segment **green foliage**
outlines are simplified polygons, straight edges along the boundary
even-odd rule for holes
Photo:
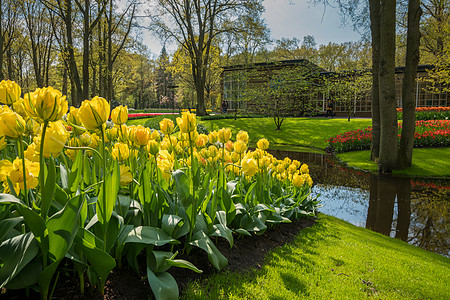
[[[417,112],[416,110],[416,120],[450,120],[450,110],[446,110],[448,111],[423,111]],[[402,111],[397,113],[398,120],[402,120],[403,115]]]

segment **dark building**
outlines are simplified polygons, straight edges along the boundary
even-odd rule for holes
[[[328,72],[305,59],[264,63],[258,63],[250,65],[240,65],[224,67],[222,74],[222,99],[228,102],[228,110],[244,110],[253,111],[255,104],[248,95],[248,90],[270,85],[273,90],[284,84],[284,80],[274,84],[272,80],[276,73],[285,70],[302,74],[297,81],[307,80],[309,87],[294,95],[293,102],[309,101],[308,111],[304,111],[300,114],[295,112],[295,104],[291,115],[314,114],[318,115],[325,114],[328,99],[339,98],[330,86],[330,78],[346,77],[364,73],[364,71],[340,72]],[[350,110],[352,115],[359,117],[371,117],[371,95],[370,88],[364,91],[356,92],[346,101],[335,101],[334,111],[337,116],[346,116]],[[431,92],[426,88],[430,83],[417,79],[416,84],[416,107],[450,106],[450,93],[444,91],[440,93]],[[396,67],[396,76],[397,104],[401,108],[401,89],[405,67]],[[434,66],[428,65],[419,65],[416,77],[421,78],[428,76],[428,71]],[[442,91],[441,86],[434,86]]]

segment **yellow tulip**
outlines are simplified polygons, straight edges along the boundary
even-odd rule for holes
[[[248,143],[249,137],[248,133],[246,131],[240,130],[237,135],[236,138],[238,140],[240,140],[246,144]]]
[[[257,147],[262,150],[264,150],[268,149],[269,145],[269,141],[267,139],[263,138],[264,139],[260,139],[257,143]]]
[[[0,136],[0,151],[1,151],[6,148],[7,142],[5,136]]]
[[[131,184],[132,180],[133,180],[132,175],[128,166],[120,165],[120,185],[122,186],[126,186],[130,184]]]
[[[94,133],[90,135],[88,147],[96,149],[97,148],[98,148],[100,141],[100,137],[95,133]],[[86,137],[89,135],[87,134],[84,136]]]
[[[115,126],[116,127],[111,128],[106,130],[106,135],[109,141],[114,141],[118,138],[119,134],[119,128]]]
[[[157,164],[158,168],[162,171],[164,179],[166,179],[167,180],[170,176],[170,172],[173,166],[173,159],[172,155],[170,155],[168,151],[164,150],[160,150],[157,157]]]
[[[255,175],[258,170],[258,168],[256,160],[252,158],[247,158],[242,161],[242,171],[244,175],[251,177]]]
[[[181,132],[184,133],[188,133],[193,131],[196,130],[196,115],[188,112],[182,112],[182,118],[178,117],[176,120]]]
[[[212,158],[216,157],[218,154],[218,150],[216,146],[212,145],[208,148],[208,156]]]
[[[218,132],[216,131],[211,131],[208,136],[209,140],[209,141],[211,144],[215,144],[218,140],[219,139]]]
[[[264,155],[263,151],[259,149],[256,149],[252,154],[254,158],[258,160],[262,158]]]
[[[120,125],[125,124],[128,120],[128,108],[121,105],[112,110],[111,113],[111,120],[112,120],[114,124]]]
[[[14,187],[16,193],[19,193],[19,189],[22,190],[24,189],[24,170],[22,164],[22,159],[16,158],[13,163],[13,167],[7,176],[9,177]],[[26,159],[25,160],[25,176],[28,189],[36,188],[39,182],[38,175],[39,177],[40,164],[37,162],[32,162]]]
[[[124,143],[120,143],[120,142],[114,145],[112,150],[111,153],[112,157],[117,160],[122,161],[126,160],[129,156],[130,155],[130,151],[128,145]]]
[[[150,140],[147,145],[147,152],[153,156],[157,155],[159,152],[160,148],[160,144],[155,140]]]
[[[159,142],[161,139],[161,137],[158,131],[157,130],[153,130],[151,133],[150,138]]]
[[[307,164],[303,164],[300,169],[301,174],[309,174],[309,168]]]
[[[30,144],[24,152],[24,157],[30,161],[37,162],[39,162],[39,158],[38,149],[36,143],[34,143],[34,142]]]
[[[244,154],[247,149],[247,147],[245,143],[241,140],[237,140],[234,144],[234,151],[239,154]]]
[[[296,174],[293,175],[292,183],[294,186],[299,188],[302,187],[305,181],[305,178],[300,175]]]
[[[20,98],[20,99],[13,103],[13,108],[15,112],[19,114],[25,119],[29,118],[28,117],[28,115],[25,109],[24,103],[24,99],[22,98]]]
[[[151,134],[149,130],[150,129],[142,126],[143,125],[139,125],[135,128],[134,141],[135,143],[140,146],[144,146],[147,145],[148,141],[150,140],[150,136]]]
[[[80,117],[80,111],[79,109],[72,106],[71,105],[67,119],[69,125],[73,126],[73,130],[76,135],[80,135],[83,134],[84,130],[81,128],[79,127],[83,127],[83,124]]]
[[[10,105],[19,100],[21,93],[21,89],[19,85],[13,81],[7,80],[2,80],[0,83],[0,102],[7,105]]]
[[[173,132],[174,128],[174,124],[172,120],[165,118],[159,123],[161,132],[165,135],[169,135]]]
[[[47,87],[45,88],[37,88],[34,92],[25,94],[24,99],[24,105],[25,109],[30,116],[36,118],[40,122],[54,122],[61,119],[63,115],[67,114],[68,108],[68,103],[66,100],[66,96],[63,96],[61,92],[51,87]]]
[[[289,164],[288,170],[290,174],[294,174],[297,170],[297,166],[295,164],[291,164],[290,166]]]
[[[4,182],[7,180],[7,176],[11,171],[13,168],[13,163],[8,160],[4,159],[0,161],[0,181]]]
[[[4,107],[0,113],[0,136],[6,136],[10,138],[16,139],[23,135],[25,131],[26,125],[24,119],[18,114],[7,107]]]
[[[223,128],[218,131],[219,142],[223,144],[224,144],[228,142],[231,137],[231,129],[229,128]]]
[[[271,159],[269,157],[265,156],[261,158],[260,165],[261,168],[266,170],[269,166],[271,162]]]
[[[25,122],[25,135],[30,135],[33,137],[38,136],[41,132],[41,125],[39,122],[32,118],[28,117]]]
[[[198,149],[200,149],[204,147],[205,147],[205,146],[208,141],[208,136],[204,134],[200,134],[197,139],[195,145]]]
[[[87,100],[83,101],[79,110],[80,114],[80,118],[82,122],[86,129],[90,130],[94,130],[98,129],[108,120],[110,112],[110,106],[106,99],[96,96],[91,100]]]
[[[240,154],[236,152],[232,152],[231,157],[232,162],[234,163],[238,163],[240,159]]]
[[[51,157],[56,157],[60,154],[64,147],[69,137],[69,134],[66,129],[62,121],[55,122],[51,122],[47,128],[44,140],[43,156],[47,158]]]

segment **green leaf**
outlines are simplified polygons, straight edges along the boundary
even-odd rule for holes
[[[37,283],[42,270],[42,260],[35,258],[30,263],[26,265],[26,268],[22,269],[6,286],[7,289],[22,289],[31,287]]]
[[[172,244],[180,244],[179,240],[176,240],[169,236],[166,232],[159,228],[152,227],[146,226],[138,226],[130,231],[124,243],[136,243],[149,244],[157,246],[162,246],[169,243]]]
[[[83,254],[87,259],[92,267],[92,268],[97,275],[101,286],[100,290],[102,291],[107,278],[110,272],[116,265],[115,259],[110,255],[106,252],[102,250],[103,246],[103,242],[92,233],[90,231],[80,228],[80,230],[76,237],[77,246],[81,248]]]
[[[225,225],[221,224],[217,224],[213,225],[213,230],[214,230],[210,236],[215,236],[224,238],[229,242],[230,246],[230,248],[232,248],[234,240],[233,239],[232,231]]]
[[[155,251],[147,249],[147,267],[149,267],[154,273],[158,273],[167,271],[170,267],[167,262],[173,255],[173,253],[172,252],[162,251]]]
[[[209,238],[203,231],[198,231],[193,238],[194,240],[188,243],[191,245],[198,247],[206,252],[209,260],[214,267],[219,270],[223,269],[228,263],[228,261]]]
[[[185,260],[179,259],[176,260],[168,259],[167,262],[170,266],[176,267],[189,269],[197,273],[203,273],[203,271],[199,269],[194,265],[190,262]]]
[[[157,273],[152,272],[148,266],[147,269],[147,273],[148,281],[152,290],[156,300],[167,300],[178,299],[179,295],[179,291],[178,286],[175,279],[167,272]]]
[[[4,287],[11,280],[39,253],[39,246],[32,233],[28,233],[19,235],[10,239],[3,241],[0,245],[0,260],[3,264],[0,270],[0,288]]]
[[[49,162],[47,169],[46,179],[44,185],[44,195],[41,195],[41,214],[45,220],[48,214],[48,212],[52,202],[56,187],[56,169],[53,157],[50,157]]]
[[[63,258],[71,246],[75,236],[78,231],[79,223],[79,213],[83,202],[81,194],[72,198],[60,211],[55,214],[47,221],[47,225],[49,244],[49,251],[50,257],[53,261],[57,261]]]
[[[184,172],[180,170],[177,170],[173,172],[173,177],[175,181],[177,189],[178,201],[182,203],[185,208],[187,208],[191,203],[191,201],[185,203],[185,199],[186,200],[190,198],[190,182],[188,177]]]
[[[62,163],[60,163],[60,170],[61,186],[63,189],[67,189],[69,185],[69,180],[67,167]]]
[[[176,215],[172,215],[164,214],[162,220],[162,228],[168,235],[173,236],[176,229],[179,225],[181,227],[183,224],[184,223],[182,218]]]
[[[103,229],[106,230],[107,226],[112,214],[120,185],[120,173],[119,168],[117,160],[114,164],[113,171],[109,173],[106,177],[106,182],[102,186],[96,204],[96,209],[99,222],[103,225]],[[107,196],[103,197],[105,193]]]
[[[11,218],[5,219],[0,221],[0,243],[9,231],[22,222],[23,222],[23,217],[13,217],[15,218]]]

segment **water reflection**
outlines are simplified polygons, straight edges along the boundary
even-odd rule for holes
[[[420,180],[402,177],[373,175],[340,165],[329,155],[280,151],[273,151],[272,154],[278,158],[288,157],[299,160],[308,164],[315,184],[313,194],[320,194],[320,198],[324,206],[321,211],[327,214],[332,215],[356,225],[405,241],[431,251],[450,256],[450,224],[450,180]]]

